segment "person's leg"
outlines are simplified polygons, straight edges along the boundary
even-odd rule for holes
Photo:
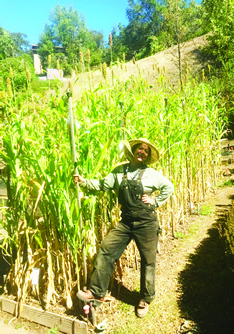
[[[150,303],[154,299],[155,295],[155,275],[156,259],[156,255],[158,240],[158,233],[159,227],[157,221],[144,222],[138,225],[138,226],[134,231],[134,238],[140,253],[141,259],[141,276],[140,291],[141,297],[145,302]]]
[[[132,236],[129,226],[122,223],[119,223],[115,228],[108,233],[101,245],[98,251],[95,263],[92,274],[90,280],[90,290],[95,297],[98,298],[104,297],[108,288],[109,282],[113,272],[115,263],[119,258],[131,240]]]

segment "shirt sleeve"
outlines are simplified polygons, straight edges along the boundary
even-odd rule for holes
[[[93,179],[91,180],[86,179],[79,185],[89,192],[105,191],[109,191],[113,189],[115,189],[116,179],[115,174],[111,173],[104,177],[106,178],[100,180],[96,179]]]
[[[165,177],[162,176],[162,177],[159,188],[160,192],[160,194],[159,195],[155,197],[155,202],[156,206],[160,207],[161,206],[166,202],[173,193],[174,191],[174,187],[172,183]]]
[[[174,186],[168,179],[158,172],[155,171],[154,174],[154,182],[153,180],[154,186],[154,190],[159,190],[160,192],[154,199],[156,207],[159,207],[163,205],[169,198],[173,193],[174,191]]]
[[[96,193],[94,192],[101,191],[108,191],[115,190],[118,194],[119,187],[120,181],[121,183],[123,173],[125,169],[126,163],[127,162],[124,162],[119,165],[112,170],[105,178],[100,180],[96,179],[94,179],[90,180],[86,179],[82,182],[81,182],[80,186],[84,188],[86,191]]]

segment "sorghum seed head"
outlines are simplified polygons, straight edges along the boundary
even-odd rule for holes
[[[87,52],[87,57],[89,63],[91,59],[90,49],[88,49]]]
[[[109,33],[109,44],[111,48],[113,44],[112,35],[113,34]]]
[[[104,61],[102,68],[102,74],[104,79],[108,78],[107,77],[107,66],[105,62]]]
[[[204,81],[205,78],[204,69],[202,69],[202,78]]]
[[[5,91],[0,91],[0,100],[2,100],[6,105],[7,101],[7,95]]]
[[[71,94],[72,96],[73,94],[73,88],[72,83],[70,80],[69,83],[68,87]]]
[[[9,77],[7,79],[7,94],[9,98],[12,98],[13,96],[12,88],[11,83],[11,81]]]
[[[51,62],[51,55],[48,55],[48,65],[50,68]]]
[[[80,55],[80,61],[83,65],[84,61],[83,56],[84,56],[83,52],[80,52],[79,57]]]
[[[31,74],[27,66],[26,69],[26,75],[29,82],[31,81]]]
[[[9,76],[12,80],[14,76],[14,75],[12,67],[10,67]]]

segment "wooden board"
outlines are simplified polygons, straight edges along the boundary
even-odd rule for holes
[[[28,320],[47,327],[52,328],[58,328],[59,331],[68,334],[87,334],[88,332],[87,323],[83,321],[76,320],[71,318],[46,311],[30,306],[24,304],[22,308],[21,317]],[[17,306],[17,302],[8,299],[0,296],[0,302],[1,310],[11,314],[15,316],[15,311]]]
[[[9,313],[15,316],[16,312],[17,302],[10,300],[9,300],[6,298],[0,297],[1,306],[1,310],[5,312]]]

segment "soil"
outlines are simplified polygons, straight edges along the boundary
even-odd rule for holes
[[[0,334],[50,334],[50,330],[49,329],[31,322],[26,321],[22,319],[17,319],[8,314],[4,312],[0,312]]]
[[[106,296],[104,303],[96,310],[97,324],[106,319],[107,327],[105,333],[128,334],[126,333],[173,334],[191,333],[210,334],[229,334],[233,332],[234,324],[233,314],[234,310],[234,259],[227,244],[227,218],[230,211],[234,209],[232,205],[234,197],[234,186],[218,187],[215,192],[209,195],[203,204],[203,208],[209,208],[207,215],[192,215],[187,217],[183,234],[176,238],[167,238],[164,242],[160,241],[160,251],[157,257],[156,298],[150,305],[149,311],[144,319],[138,319],[135,315],[135,307],[139,299],[139,266],[136,270],[136,265],[129,262],[126,266],[123,260],[123,277],[122,284],[117,280],[112,280],[112,293]],[[6,313],[0,312],[0,333],[9,334],[19,333],[24,334],[45,334],[50,333],[49,329],[29,322],[14,318]],[[95,330],[89,320],[89,333]],[[232,179],[229,174],[224,180]],[[85,320],[85,316],[79,315],[79,318]],[[229,166],[229,170],[234,170],[234,166]],[[226,172],[227,167],[223,167]]]

